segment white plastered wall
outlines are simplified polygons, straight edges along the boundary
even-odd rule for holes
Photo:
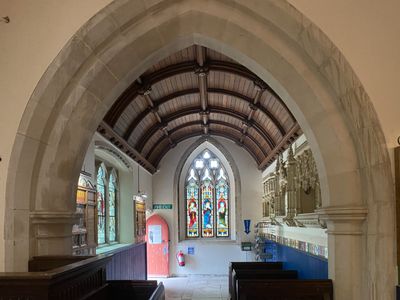
[[[170,273],[174,275],[201,274],[227,274],[229,261],[243,261],[252,259],[252,253],[241,252],[240,242],[250,240],[253,235],[253,228],[250,235],[246,236],[243,232],[243,219],[251,219],[252,225],[261,218],[261,199],[262,195],[261,186],[261,173],[252,157],[244,150],[228,140],[221,138],[216,139],[231,155],[240,173],[241,187],[240,205],[241,209],[236,211],[237,224],[236,232],[236,240],[215,241],[195,240],[184,240],[178,243],[177,199],[174,198],[174,175],[178,165],[182,158],[183,154],[198,138],[191,138],[177,145],[173,150],[169,151],[161,161],[159,167],[160,171],[153,176],[153,195],[154,203],[166,203],[173,204],[173,210],[158,210],[152,211],[163,217],[167,221],[170,231]],[[193,255],[186,255],[187,263],[184,268],[177,266],[175,255],[180,249],[187,254],[187,247],[195,247],[195,254]],[[199,152],[207,146],[200,145],[195,153]]]

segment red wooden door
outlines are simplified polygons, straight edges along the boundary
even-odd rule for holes
[[[167,222],[160,216],[155,214],[147,219],[146,223],[146,227],[147,257],[147,266],[148,276],[159,277],[165,277],[169,276],[169,231]]]

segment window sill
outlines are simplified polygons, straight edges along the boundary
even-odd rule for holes
[[[102,245],[96,248],[96,254],[103,254],[120,248],[125,247],[132,244],[127,244],[116,243],[112,244],[108,244]]]
[[[229,239],[198,239],[192,238],[194,239],[187,239],[187,238],[179,241],[179,243],[193,243],[208,244],[212,243],[231,244],[238,244],[238,242],[237,240]]]

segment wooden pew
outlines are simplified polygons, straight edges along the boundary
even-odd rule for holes
[[[165,291],[162,283],[157,285],[157,281],[135,280],[126,280],[106,281],[106,267],[110,262],[113,254],[103,254],[91,257],[79,257],[57,256],[38,257],[33,259],[29,267],[31,272],[9,273],[0,273],[0,300],[106,300],[110,299],[155,300],[165,300]]]
[[[237,279],[237,300],[288,300],[286,299],[294,300],[333,300],[333,286],[331,280],[286,280],[280,279],[276,280],[266,279]]]
[[[87,259],[94,257],[95,256],[81,256],[61,255],[50,255],[46,256],[35,256],[30,259],[28,265],[28,272],[42,272],[58,268],[74,263]]]
[[[255,269],[274,270],[282,270],[283,268],[283,263],[281,262],[231,262],[229,266],[228,283],[229,293],[232,299],[232,294],[234,290],[233,280],[232,275],[233,270],[236,269],[250,269],[257,270]]]
[[[127,299],[136,300],[149,300],[147,299],[158,300],[165,299],[165,291],[164,287],[162,283],[158,284],[157,285],[157,281],[153,280],[112,280],[107,282],[107,299],[114,299],[129,300]]]
[[[237,269],[233,270],[232,277],[232,288],[231,299],[237,299],[238,291],[237,284],[239,280],[244,279],[248,280],[261,279],[298,279],[298,272],[294,270],[268,270],[258,269],[254,270],[244,269]]]
[[[3,300],[13,300],[17,299],[24,300],[71,300],[90,299],[91,296],[104,289],[106,285],[105,279],[106,273],[106,265],[111,259],[111,255],[100,255],[98,256],[89,258],[79,261],[46,271],[36,272],[0,273],[0,298]],[[43,260],[36,267],[43,270],[47,268],[48,262]],[[61,258],[59,262],[66,262],[68,259]],[[58,261],[57,259],[52,258],[47,261]]]

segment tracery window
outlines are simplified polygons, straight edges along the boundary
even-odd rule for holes
[[[189,168],[185,183],[186,219],[186,236],[189,238],[198,238],[229,237],[229,181],[224,168],[221,162],[210,150],[206,149],[199,155],[194,160]]]
[[[97,168],[97,183],[96,187],[97,191],[97,241],[98,245],[116,242],[117,240],[117,206],[118,184],[117,175],[115,170],[111,170],[110,174],[107,178],[107,172],[103,163]]]

